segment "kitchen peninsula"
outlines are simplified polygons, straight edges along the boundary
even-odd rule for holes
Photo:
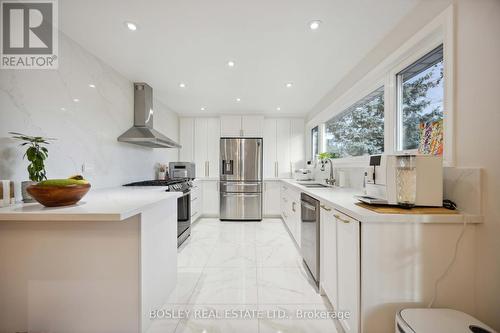
[[[145,332],[149,325],[148,312],[164,303],[176,285],[177,255],[177,198],[182,194],[173,192],[165,192],[163,188],[120,188],[93,190],[77,205],[54,208],[46,208],[37,203],[16,205],[0,209],[0,307],[0,332],[48,331],[55,332]]]

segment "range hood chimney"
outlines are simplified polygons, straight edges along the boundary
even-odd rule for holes
[[[134,83],[134,126],[118,137],[118,141],[134,144],[151,148],[180,148],[182,146],[153,128],[153,89],[148,84],[140,82],[141,83]]]

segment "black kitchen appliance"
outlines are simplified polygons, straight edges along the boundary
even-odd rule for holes
[[[177,237],[178,247],[190,236],[191,226],[191,205],[190,190],[192,186],[190,179],[171,179],[167,180],[153,180],[143,181],[126,184],[123,186],[161,186],[166,187],[166,192],[182,192],[183,194],[177,201],[178,226]]]

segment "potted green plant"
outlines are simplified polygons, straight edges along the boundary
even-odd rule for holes
[[[31,136],[15,132],[8,132],[13,135],[12,138],[23,141],[20,145],[22,147],[27,147],[23,158],[27,158],[29,162],[27,169],[30,181],[24,181],[21,183],[23,202],[33,202],[33,199],[26,190],[27,187],[43,180],[47,179],[46,175],[45,162],[48,156],[48,150],[46,146],[49,144],[49,141],[54,139],[37,136]]]

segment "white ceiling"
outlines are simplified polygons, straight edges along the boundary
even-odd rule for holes
[[[155,97],[180,114],[204,113],[199,109],[206,106],[206,113],[305,114],[346,74],[416,5],[419,0],[188,0],[102,0],[98,1],[60,0],[59,5],[61,30],[131,80],[148,82],[154,89]],[[308,22],[317,18],[323,22],[319,30],[311,31],[308,27]],[[125,28],[124,21],[132,21],[138,25],[138,31],[132,32]],[[225,63],[233,59],[237,65],[230,70]],[[293,88],[285,88],[285,82],[294,82]],[[179,82],[185,82],[186,88],[179,88]],[[234,100],[238,97],[242,100],[238,103]]]

